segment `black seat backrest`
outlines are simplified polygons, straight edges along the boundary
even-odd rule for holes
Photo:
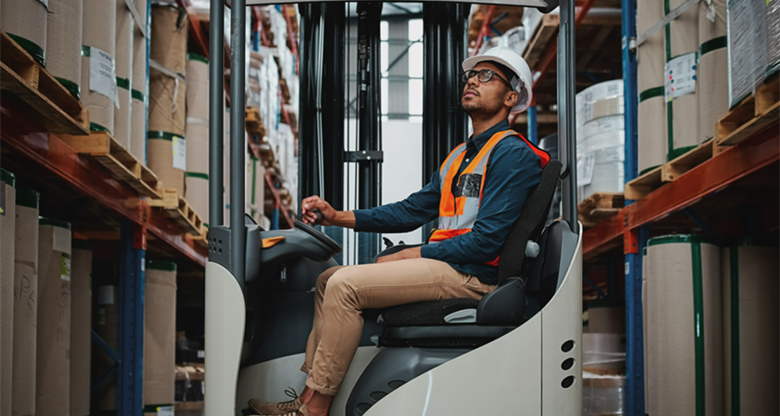
[[[539,184],[530,192],[526,200],[520,216],[513,225],[502,247],[501,258],[498,268],[499,285],[508,277],[523,276],[529,264],[526,258],[526,247],[529,241],[537,241],[544,227],[553,197],[557,186],[562,165],[559,160],[549,160],[542,173]]]

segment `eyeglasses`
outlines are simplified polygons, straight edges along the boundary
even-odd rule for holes
[[[472,77],[476,76],[480,83],[486,83],[490,81],[495,76],[508,86],[511,89],[513,89],[512,85],[506,80],[500,76],[498,76],[496,72],[489,69],[484,69],[478,70],[470,69],[472,70],[465,71],[462,75],[462,80],[467,83]]]

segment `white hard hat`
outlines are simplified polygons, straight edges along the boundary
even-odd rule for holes
[[[532,85],[532,76],[530,68],[524,59],[517,53],[511,49],[503,46],[498,46],[490,49],[482,55],[471,57],[464,60],[462,64],[462,70],[467,71],[472,69],[481,62],[491,61],[499,63],[514,71],[516,77],[510,78],[510,83],[518,94],[518,101],[511,111],[513,114],[522,112],[528,108],[533,98]]]

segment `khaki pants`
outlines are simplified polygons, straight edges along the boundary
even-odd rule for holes
[[[383,308],[415,302],[466,297],[478,299],[495,289],[495,285],[481,283],[476,276],[460,273],[443,261],[421,258],[395,261],[386,263],[332,267],[319,276],[316,286],[313,326],[306,348],[305,361],[301,371],[308,373],[306,385],[314,390],[327,395],[336,395],[358,347],[363,325],[362,310],[369,308]]]

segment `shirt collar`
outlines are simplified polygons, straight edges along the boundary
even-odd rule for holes
[[[508,120],[503,120],[498,123],[484,132],[480,134],[475,137],[471,136],[467,142],[467,147],[472,148],[478,151],[489,141],[492,136],[498,132],[507,130],[511,129]]]

